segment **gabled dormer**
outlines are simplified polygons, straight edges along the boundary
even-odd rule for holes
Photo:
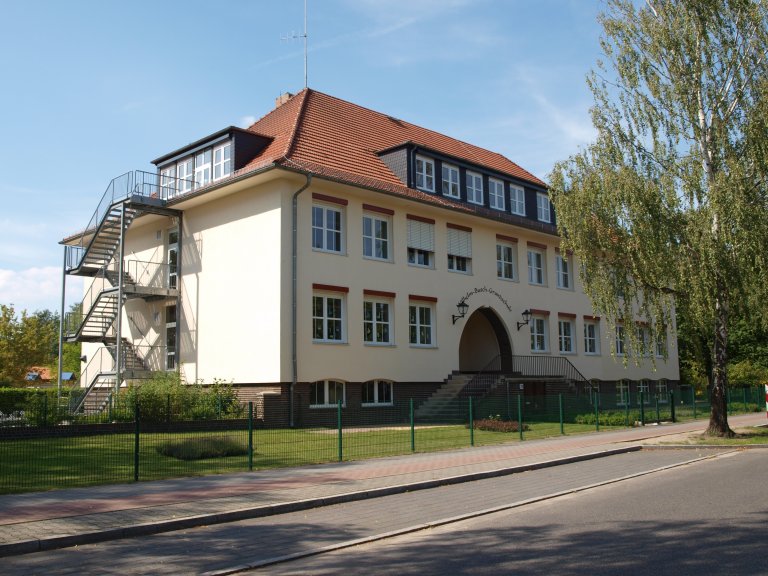
[[[236,127],[230,126],[151,161],[157,167],[160,178],[160,184],[164,191],[163,197],[170,199],[175,196],[193,191],[231,176],[264,150],[273,138]]]

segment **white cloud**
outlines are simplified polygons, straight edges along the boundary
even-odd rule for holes
[[[31,312],[38,310],[48,309],[56,312],[60,311],[62,270],[57,267],[50,266],[46,267],[34,267],[22,270],[0,269],[0,303],[7,305],[13,304],[17,312],[24,310]],[[82,278],[70,277],[67,280],[67,308],[72,303],[80,301],[83,287]]]

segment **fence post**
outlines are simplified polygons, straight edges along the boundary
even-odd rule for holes
[[[134,447],[134,481],[139,481],[139,456],[140,440],[139,442],[140,434],[140,406],[139,406],[138,397],[135,402],[134,409],[135,430]]]
[[[671,391],[668,392],[669,397],[670,409],[670,414],[672,423],[676,423],[676,410],[674,398],[674,391],[669,390]]]
[[[474,447],[474,433],[473,410],[473,399],[471,395],[469,398],[469,417],[470,439],[470,445]]]
[[[338,460],[340,463],[343,459],[342,431],[342,402],[340,399],[337,404],[337,415],[338,437]]]
[[[625,425],[626,427],[630,427],[630,402],[628,397],[624,404],[625,406]]]
[[[409,408],[410,412],[410,431],[411,451],[415,453],[415,430],[414,409],[414,405],[413,398],[410,398]]]
[[[656,422],[658,426],[660,423],[660,418],[659,401],[658,394],[657,395],[656,393],[655,398]]]
[[[564,417],[563,400],[563,396],[564,395],[560,394],[558,395],[559,401],[559,411],[560,431],[561,435],[564,435]]]
[[[251,471],[253,470],[253,402],[249,400],[248,407],[248,470]]]
[[[695,390],[695,386],[691,386],[691,393],[693,412],[693,418],[695,421],[696,417],[696,403]]]
[[[743,393],[743,398],[744,412],[747,412],[747,389],[745,386],[743,389],[742,387]]]
[[[511,421],[511,411],[510,396],[509,385],[509,381],[507,381],[506,384],[506,399],[507,415],[507,419]]]
[[[521,441],[524,439],[523,434],[523,425],[522,418],[523,420],[522,411],[522,393],[518,393],[517,399],[518,407],[517,405],[518,411],[518,420],[519,438]]]
[[[645,427],[645,420],[644,399],[644,392],[640,390],[639,395],[640,413],[641,425]]]
[[[600,393],[596,394],[595,405],[595,423],[596,431],[600,432],[599,431],[599,394]]]

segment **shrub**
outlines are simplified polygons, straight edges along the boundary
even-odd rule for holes
[[[248,451],[246,447],[231,438],[223,437],[200,437],[198,438],[191,438],[180,441],[173,442],[169,441],[157,446],[156,449],[159,454],[175,458],[186,461],[233,456],[238,456],[247,455]]]
[[[474,420],[473,424],[475,429],[479,430],[495,432],[520,432],[519,423],[516,421],[509,421],[503,420],[498,417],[491,417],[484,419]],[[523,428],[524,431],[530,430],[530,427],[524,423]]]
[[[599,421],[600,425],[615,426],[626,426],[628,421],[631,426],[634,422],[641,421],[640,410],[631,410],[627,415],[626,411],[617,410],[615,411],[606,411],[600,412]],[[574,421],[577,424],[595,425],[595,414],[591,411],[590,413],[580,414],[575,416]],[[650,418],[650,411],[646,408],[646,419]]]

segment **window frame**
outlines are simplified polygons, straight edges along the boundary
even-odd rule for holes
[[[435,254],[434,250],[435,240],[435,221],[429,222],[416,218],[407,218],[406,258],[409,266],[427,269],[434,269],[435,265]],[[429,261],[425,263],[418,261],[424,259]],[[425,239],[426,234],[429,238]]]
[[[194,154],[194,173],[195,187],[198,188],[206,186],[212,182],[212,165],[213,153],[211,148],[206,148]]]
[[[488,190],[489,204],[490,208],[500,211],[506,211],[505,194],[503,181],[495,178],[489,178],[489,186]],[[500,188],[500,194],[497,189]]]
[[[550,201],[548,195],[537,191],[537,219],[542,222],[551,223],[551,206]]]
[[[459,169],[457,166],[447,163],[443,163],[441,170],[441,191],[444,196],[456,199],[460,199],[460,176]],[[451,190],[455,190],[455,193],[451,193]],[[446,184],[448,189],[446,193]],[[453,176],[455,176],[455,180],[454,182]],[[446,179],[446,174],[449,177]]]
[[[512,281],[518,281],[519,277],[517,259],[517,244],[515,243],[496,240],[497,279]],[[510,276],[503,274],[504,266],[509,266],[512,272]],[[510,257],[509,261],[504,259],[504,250],[509,249]]]
[[[565,290],[574,290],[572,279],[572,257],[566,253],[564,257],[562,252],[558,252],[555,257],[556,269],[556,284],[558,289]]]
[[[388,262],[392,261],[392,250],[390,249],[391,239],[391,218],[385,215],[371,212],[364,212],[362,219],[362,231],[363,257],[367,259]],[[378,224],[383,224],[385,229],[385,237],[376,237],[377,231],[376,229]],[[382,257],[376,255],[378,246],[384,246],[386,255]],[[371,226],[370,235],[366,235],[366,220],[370,220]],[[366,254],[367,246],[366,241],[369,241],[371,253]]]
[[[662,378],[656,382],[655,387],[656,391],[656,395],[660,404],[665,404],[669,403],[669,388],[667,379]]]
[[[528,282],[530,285],[541,286],[547,286],[546,267],[546,251],[542,249],[530,246],[528,246],[527,251]],[[540,265],[538,268],[532,265],[531,255],[540,257]],[[534,281],[534,271],[538,270],[540,277],[540,281]]]
[[[313,251],[335,254],[345,254],[344,248],[346,238],[345,231],[345,212],[344,207],[334,204],[328,204],[316,201],[312,203],[311,220],[311,229],[312,247]],[[338,214],[338,231],[328,228],[327,214],[332,212]],[[328,248],[328,233],[338,235],[338,249]],[[316,210],[322,210],[322,220],[319,226],[316,223]],[[316,245],[316,231],[320,231],[322,242],[321,246]]]
[[[600,355],[600,331],[599,322],[594,320],[584,320],[584,355],[596,356]],[[593,333],[590,337],[589,333],[589,328],[593,328]],[[589,346],[590,340],[594,346]],[[593,347],[593,351],[589,349]]]
[[[466,180],[467,202],[479,205],[484,205],[484,193],[483,178],[481,174],[470,171],[466,171]],[[479,182],[479,188],[475,185]]]
[[[548,317],[541,315],[533,315],[530,320],[531,352],[537,354],[548,353],[550,349],[549,345],[548,322]],[[543,347],[539,347],[539,337]],[[541,332],[537,329],[541,325]]]
[[[650,388],[650,379],[642,379],[638,381],[637,390],[638,404],[640,401],[640,394],[643,393],[643,405],[650,405],[651,401]]]
[[[394,382],[390,380],[380,379],[368,380],[370,381],[363,382],[361,392],[361,407],[373,407],[394,406]],[[380,388],[383,384],[384,388],[389,388],[389,401],[381,401],[380,396]],[[369,385],[372,387],[373,395],[373,402],[366,402],[366,399],[370,399],[367,393],[366,389]]]
[[[625,379],[621,379],[616,382],[616,406],[628,406],[631,402],[631,397],[630,384],[629,380]]]
[[[564,317],[558,317],[558,350],[561,355],[573,355],[577,354],[575,334],[575,323],[572,318]],[[570,349],[568,350],[564,349],[564,343],[570,343]],[[568,328],[568,334],[564,333],[563,328],[567,326]]]
[[[213,147],[212,158],[212,180],[214,182],[232,175],[233,153],[232,155],[233,146],[232,141],[228,140]],[[218,162],[216,157],[219,152],[221,153],[221,157]],[[217,169],[220,169],[220,173],[217,177]]]
[[[626,337],[624,327],[623,325],[618,324],[615,329],[615,350],[616,356],[626,356]]]
[[[315,291],[312,295],[312,339],[313,343],[329,344],[345,344],[347,341],[346,318],[347,320],[346,307],[346,294],[339,292],[329,292]],[[328,316],[328,301],[332,299],[339,301],[339,316]],[[329,322],[338,322],[340,335],[339,338],[329,338]],[[321,322],[322,330],[322,337],[316,337],[317,321]],[[316,307],[318,299],[322,300],[322,314],[318,316]]]
[[[436,331],[435,323],[436,317],[434,303],[416,300],[411,300],[409,303],[408,317],[409,335],[409,346],[416,348],[436,348],[436,343],[435,335]],[[421,311],[429,311],[429,322],[424,324]],[[423,335],[423,329],[428,331],[429,342],[424,342]],[[414,333],[416,337],[414,340]],[[411,314],[415,311],[415,314]]]
[[[510,210],[513,215],[526,216],[525,196],[525,192],[524,188],[513,184],[509,184],[510,194]]]
[[[394,346],[394,341],[392,299],[378,298],[365,296],[363,302],[363,341],[366,346]],[[380,305],[386,307],[387,320],[378,320],[378,309]],[[387,340],[378,340],[379,326],[386,327],[387,336]],[[366,339],[367,335],[366,328],[369,323],[371,327],[371,340]],[[367,305],[371,306],[371,314],[370,321],[367,317]]]
[[[333,383],[335,389],[337,385],[341,385],[342,404],[342,408],[346,408],[346,382],[341,380],[327,379],[325,380],[321,380],[310,383],[309,405],[310,409],[336,408],[339,403],[330,403],[330,393],[331,383]],[[323,397],[324,403],[313,403],[313,399],[317,398],[315,388],[319,385],[323,385]]]
[[[415,180],[416,188],[425,191],[433,193],[435,192],[435,164],[434,160],[420,155],[416,155],[415,160]],[[431,167],[431,173],[426,167]],[[427,185],[431,179],[431,186]],[[420,162],[422,168],[420,171],[419,167]],[[418,182],[421,178],[421,183]]]

